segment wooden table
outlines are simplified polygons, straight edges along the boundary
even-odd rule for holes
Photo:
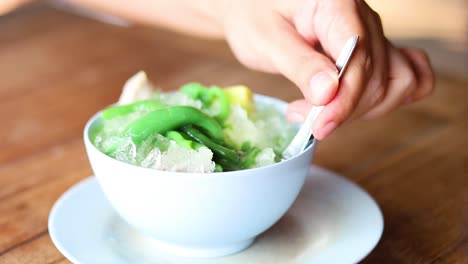
[[[186,82],[194,80],[221,85],[244,83],[258,92],[288,100],[299,98],[300,92],[283,78],[249,71],[236,62],[224,43],[200,40],[179,36],[165,31],[137,27],[129,29],[111,26],[78,17],[39,5],[0,18],[0,150],[0,263],[63,263],[68,262],[51,243],[47,227],[47,218],[52,205],[64,191],[80,180],[92,174],[82,142],[82,130],[87,119],[98,110],[116,100],[126,79],[140,69],[146,70],[153,81],[165,89],[173,89]],[[430,99],[401,109],[386,117],[372,122],[355,122],[338,130],[333,136],[320,144],[314,163],[345,175],[368,191],[380,203],[385,219],[385,229],[381,242],[362,263],[467,263],[468,237],[468,82],[452,76],[439,74],[435,93]]]

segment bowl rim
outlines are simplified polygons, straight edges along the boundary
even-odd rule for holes
[[[227,175],[240,174],[251,173],[262,170],[273,169],[279,166],[283,166],[287,163],[294,161],[305,155],[310,151],[316,148],[318,141],[314,137],[311,144],[309,144],[303,152],[291,158],[277,162],[273,164],[268,165],[259,167],[240,170],[233,171],[213,172],[208,173],[200,172],[182,172],[162,170],[150,168],[143,167],[124,162],[111,157],[105,154],[98,149],[91,141],[89,132],[91,127],[101,116],[102,110],[101,110],[96,113],[87,121],[83,131],[83,136],[86,149],[87,148],[92,148],[93,151],[98,153],[99,157],[103,158],[116,163],[126,166],[135,170],[140,170],[148,172],[157,173],[171,174],[178,175],[191,175],[192,178],[194,174],[195,175],[204,176],[210,175],[214,175],[218,177],[221,175]],[[254,94],[255,99],[265,100],[269,101],[274,102],[275,105],[280,104],[284,106],[286,102],[276,98],[260,94]],[[88,158],[91,159],[89,154],[87,150]]]

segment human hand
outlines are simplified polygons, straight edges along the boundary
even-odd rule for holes
[[[297,85],[306,99],[290,103],[287,112],[288,120],[299,122],[303,121],[312,105],[325,105],[313,127],[313,134],[319,140],[323,139],[344,122],[357,118],[373,118],[381,116],[404,104],[419,100],[430,94],[433,89],[434,79],[429,60],[426,54],[420,49],[395,47],[385,38],[379,16],[364,1],[354,0],[281,0],[277,1],[259,0],[226,0],[219,15],[226,38],[238,59],[245,65],[253,69],[274,73],[281,73]],[[346,40],[353,35],[360,35],[360,41],[347,69],[338,86],[338,74],[334,63]]]

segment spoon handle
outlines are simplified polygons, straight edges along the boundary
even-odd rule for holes
[[[312,126],[315,120],[318,116],[322,110],[324,106],[313,106],[310,111],[300,129],[297,134],[293,139],[289,146],[285,149],[281,156],[286,159],[292,157],[302,152],[306,147],[312,135]],[[339,72],[338,78],[340,79],[342,76],[354,51],[359,39],[359,35],[356,35],[348,39],[338,57],[336,61],[335,65]]]

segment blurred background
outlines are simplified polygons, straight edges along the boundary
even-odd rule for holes
[[[366,1],[381,15],[386,33],[396,42],[405,45],[421,47],[428,51],[436,70],[451,74],[455,74],[468,79],[468,1],[464,0],[395,0],[391,1],[371,0]]]

